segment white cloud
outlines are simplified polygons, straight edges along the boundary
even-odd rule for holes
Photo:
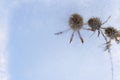
[[[8,80],[7,66],[7,54],[6,56],[7,52],[6,49],[7,45],[6,47],[7,43],[7,32],[5,27],[7,26],[3,26],[1,27],[0,28],[0,80]],[[1,26],[3,24],[1,23],[0,23]]]
[[[6,25],[8,25],[7,21],[8,15],[8,9],[5,5],[5,1],[0,1],[0,80],[10,80],[8,78],[7,65],[7,54],[6,56],[7,52],[6,50],[7,44],[8,38],[7,40],[8,36],[8,26]]]

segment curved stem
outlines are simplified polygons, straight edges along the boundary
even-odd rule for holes
[[[84,42],[84,41],[79,31],[77,31],[80,39],[83,44]]]
[[[66,29],[66,30],[56,33],[55,34],[55,35],[59,35],[69,31],[71,29]]]
[[[71,35],[69,43],[71,43],[73,39],[74,35],[74,32],[76,31],[73,31],[72,35]]]
[[[93,34],[90,35],[90,38],[94,35],[96,31],[94,31]]]
[[[112,75],[111,73],[112,77],[112,80],[114,80],[114,71],[113,60],[111,52],[109,54],[110,64],[111,62],[111,69]]]
[[[106,42],[107,42],[107,39],[101,29],[100,31]]]
[[[100,34],[100,30],[98,30],[98,38]]]
[[[112,17],[110,16],[109,16],[106,21],[105,21],[101,24],[103,25],[108,22],[108,20]]]

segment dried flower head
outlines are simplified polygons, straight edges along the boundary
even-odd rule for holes
[[[71,29],[76,30],[80,30],[83,26],[83,19],[81,15],[77,14],[73,14],[73,16],[72,14],[69,20],[69,24],[71,28]]]
[[[110,18],[110,15],[106,21],[102,23],[103,22],[99,19],[101,18],[95,17],[93,17],[88,20],[88,25],[90,28],[86,30],[89,30],[95,32],[97,29],[98,33],[98,38],[100,34],[100,32],[106,41],[107,41],[106,36],[105,38],[104,34],[101,29],[102,29],[102,25],[106,23]]]
[[[102,21],[101,23],[100,18],[96,18],[98,17],[94,18],[90,18],[88,21],[89,28],[90,26],[92,31],[99,30],[102,24]]]
[[[115,39],[115,40],[118,44],[120,40],[119,41],[120,36],[120,32],[116,29],[115,28],[110,26],[110,27],[105,28],[105,34],[110,40],[110,41],[114,39]]]
[[[111,27],[104,28],[105,33],[106,37],[110,40],[107,42],[106,42],[105,46],[106,44],[105,48],[105,52],[107,49],[109,53],[110,52],[110,48],[112,44],[111,43],[112,40],[115,40],[117,44],[118,43],[120,42],[120,31],[116,29],[115,28],[110,26]]]
[[[73,30],[73,32],[70,39],[70,43],[71,43],[74,36],[74,33],[77,32],[80,39],[82,43],[84,42],[79,30],[82,29],[83,25],[84,25],[83,21],[83,17],[80,15],[76,13],[75,13],[71,15],[69,19],[69,26],[70,28],[64,31],[62,31],[54,34],[58,35],[61,34],[70,30]]]

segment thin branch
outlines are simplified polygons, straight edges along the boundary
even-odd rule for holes
[[[114,80],[114,69],[113,60],[111,52],[109,53],[109,57],[111,65],[111,69],[112,75],[111,73],[112,77],[112,80]]]
[[[96,31],[94,31],[93,34],[90,35],[90,38],[94,35]]]
[[[100,30],[98,30],[98,38],[100,34]]]
[[[55,33],[55,35],[59,35],[69,31],[71,29],[68,29],[57,33]]]
[[[70,39],[69,43],[71,43],[73,39],[74,35],[75,30],[74,32],[73,30],[73,32]]]
[[[112,17],[110,16],[109,16],[106,21],[105,21],[101,24],[103,25],[108,22],[108,20]]]
[[[88,28],[83,28],[83,30],[87,30],[92,31],[92,29]]]
[[[79,31],[77,31],[80,39],[83,44],[84,42],[84,41]]]
[[[106,42],[107,42],[107,39],[101,29],[100,31]]]

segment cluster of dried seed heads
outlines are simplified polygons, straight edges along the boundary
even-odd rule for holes
[[[102,22],[99,17],[93,17],[88,20],[87,23],[84,23],[83,21],[83,17],[80,15],[76,13],[74,15],[73,13],[69,19],[69,29],[67,29],[67,30],[56,33],[54,34],[58,35],[68,31],[71,30],[73,31],[71,37],[70,36],[70,40],[69,42],[71,43],[74,36],[74,33],[77,32],[80,39],[83,44],[84,41],[80,33],[80,30],[84,29],[86,30],[93,31],[95,33],[97,30],[98,32],[98,38],[100,34],[101,33],[104,38],[106,42],[105,43],[105,51],[108,50],[106,51],[110,52],[111,45],[111,41],[114,40],[117,42],[115,43],[119,43],[120,41],[120,31],[116,29],[115,28],[110,26],[105,28],[101,26],[103,25],[109,20],[111,16],[108,17],[106,21]],[[111,52],[110,54],[111,66],[112,76],[112,80],[113,80],[114,74],[113,65]],[[84,28],[83,26],[85,25],[87,24],[89,28]],[[103,32],[104,29],[104,34]]]
[[[80,39],[83,44],[84,42],[84,41],[80,33],[80,30],[85,29],[86,30],[93,31],[95,33],[97,30],[98,32],[98,38],[100,34],[101,33],[104,38],[106,42],[105,45],[106,45],[105,48],[105,52],[106,50],[110,51],[111,44],[111,40],[115,39],[114,40],[118,43],[120,42],[120,31],[119,31],[113,27],[109,27],[105,28],[101,26],[104,25],[109,20],[111,16],[108,17],[106,21],[102,22],[99,17],[92,17],[86,22],[88,23],[84,23],[83,18],[80,14],[75,13],[71,15],[69,19],[69,23],[68,21],[69,25],[69,29],[56,33],[55,32],[56,35],[63,34],[63,33],[68,31],[71,30],[73,31],[71,35],[69,43],[71,43],[73,39],[75,31],[76,32],[77,32]],[[86,25],[87,24],[89,28],[85,28],[82,26]],[[102,30],[104,30],[104,34],[103,31]],[[108,40],[109,38],[109,42]]]

